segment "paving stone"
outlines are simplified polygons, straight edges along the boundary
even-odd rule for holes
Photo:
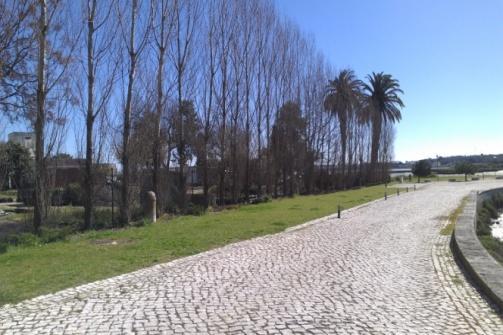
[[[490,305],[470,283],[454,261],[449,246],[449,237],[438,234],[447,216],[471,190],[482,190],[503,185],[500,180],[468,183],[432,183],[415,192],[406,193],[343,212],[342,219],[329,217],[287,232],[238,243],[190,257],[0,308],[0,334],[82,334],[86,333],[161,334],[503,334],[503,321]]]

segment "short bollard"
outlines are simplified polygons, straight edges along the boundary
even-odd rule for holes
[[[416,185],[414,183],[414,191],[416,191]]]
[[[340,218],[341,218],[341,207],[342,206],[338,205],[337,217]]]
[[[156,196],[154,192],[150,191],[148,192],[147,193],[147,209],[146,211],[147,215],[147,219],[153,221],[151,222],[156,222]]]
[[[400,194],[400,192],[398,188],[397,189],[397,196],[401,195]]]
[[[385,192],[384,195],[384,199],[387,200],[387,192]]]
[[[409,190],[409,189],[410,188],[406,187],[406,191],[408,194]]]

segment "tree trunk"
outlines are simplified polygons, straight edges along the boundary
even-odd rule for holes
[[[164,55],[165,49],[163,44],[164,42],[164,16],[161,25],[161,36],[160,38],[161,44],[158,49],[159,53],[158,58],[157,88],[156,118],[156,125],[155,138],[153,148],[153,162],[152,181],[153,191],[156,196],[156,215],[159,216],[161,212],[162,201],[159,186],[160,155],[161,139],[161,124],[163,101],[163,93],[162,89],[163,81]]]
[[[133,0],[131,10],[130,45],[130,51],[129,55],[130,59],[130,66],[128,76],[128,82],[126,102],[124,113],[122,158],[122,164],[123,172],[121,188],[121,197],[120,220],[123,225],[129,224],[130,220],[130,179],[129,146],[131,127],[131,117],[132,103],[133,85],[135,77],[136,65],[136,52],[134,44],[136,16],[137,8],[137,0]]]
[[[372,132],[371,155],[371,161],[369,175],[370,173],[370,182],[377,182],[377,172],[378,154],[380,142],[381,133],[382,125],[382,119],[380,114],[376,114],[373,119],[372,126]]]
[[[35,233],[40,233],[40,229],[46,216],[46,175],[44,151],[44,137],[45,115],[45,100],[46,96],[45,87],[45,64],[46,42],[47,26],[46,11],[47,9],[45,0],[39,0],[39,5],[40,15],[38,21],[39,28],[38,35],[38,44],[37,83],[37,111],[35,123],[35,135],[36,139],[35,148],[35,181],[34,204],[34,218],[33,225]]]
[[[343,115],[339,114],[339,122],[341,137],[341,180],[342,188],[345,189],[346,187],[346,161],[347,139],[347,119],[345,115]]]
[[[91,8],[87,7],[92,11],[88,15],[87,57],[88,87],[86,126],[86,152],[85,165],[84,188],[84,230],[88,229],[93,226],[93,208],[94,186],[93,169],[92,165],[93,161],[93,136],[94,114],[94,56],[93,52],[94,34],[94,18],[96,1],[93,1]]]

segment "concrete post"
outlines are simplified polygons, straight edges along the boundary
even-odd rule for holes
[[[151,220],[152,222],[156,222],[156,196],[154,192],[153,191],[149,191],[147,194],[147,209],[146,211],[147,219]]]

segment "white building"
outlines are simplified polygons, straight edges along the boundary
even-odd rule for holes
[[[35,133],[33,132],[13,132],[8,134],[8,140],[9,142],[18,143],[29,151],[31,156],[34,157],[35,149]]]

